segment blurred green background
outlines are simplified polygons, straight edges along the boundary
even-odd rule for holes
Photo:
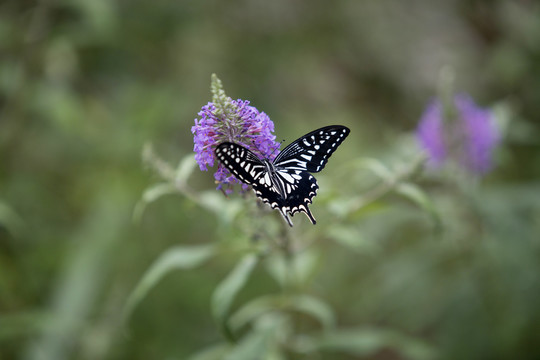
[[[538,358],[540,329],[540,130],[540,4],[535,1],[356,1],[352,0],[322,1],[215,1],[5,0],[0,3],[0,359],[180,359],[222,338],[209,312],[212,291],[237,259],[223,256],[196,270],[168,274],[143,300],[125,325],[121,316],[126,299],[151,263],[166,249],[176,244],[200,244],[225,241],[239,230],[224,230],[213,215],[184,196],[166,196],[149,205],[139,222],[132,222],[133,210],[143,191],[158,178],[141,163],[142,145],[151,141],[157,153],[174,166],[193,150],[191,127],[200,107],[210,101],[210,74],[217,73],[230,97],[246,99],[274,120],[278,140],[290,141],[319,126],[343,123],[353,132],[331,161],[330,170],[318,176],[322,191],[311,208],[319,223],[313,228],[302,215],[295,217],[294,235],[308,232],[324,252],[313,280],[315,291],[334,307],[340,325],[382,326],[416,336],[433,345],[442,358]],[[346,197],[370,190],[365,169],[333,177],[359,157],[375,157],[386,163],[406,162],[414,147],[413,131],[426,103],[437,93],[443,67],[454,69],[456,90],[469,92],[480,105],[496,110],[504,138],[495,156],[496,167],[470,197],[445,181],[445,175],[423,178],[421,186],[434,200],[446,228],[442,233],[433,233],[430,219],[412,204],[391,196],[379,199],[367,209],[347,215],[345,227],[332,230],[362,241],[356,252],[329,240],[322,229],[331,231],[332,195]],[[244,297],[275,291],[277,286],[261,271],[248,285]],[[197,171],[189,181],[196,190],[214,189],[212,173]],[[400,355],[384,349],[365,358],[400,359]],[[357,359],[357,355],[339,354],[324,359]]]

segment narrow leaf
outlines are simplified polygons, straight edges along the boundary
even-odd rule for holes
[[[223,328],[227,336],[231,337],[229,331],[227,324],[227,317],[231,306],[236,296],[244,286],[256,264],[258,259],[255,255],[251,254],[244,257],[219,285],[214,292],[212,299],[212,312],[214,317]]]
[[[432,346],[421,340],[392,330],[369,328],[358,328],[324,333],[320,337],[315,337],[308,339],[304,338],[302,342],[303,352],[330,351],[344,352],[360,356],[371,356],[382,350],[392,350],[408,359],[426,360],[435,358],[435,352]]]
[[[214,247],[209,245],[203,245],[199,246],[177,246],[170,249],[163,253],[150,267],[143,276],[141,280],[129,296],[124,309],[124,320],[127,320],[137,305],[158,282],[166,275],[170,272],[177,269],[191,269],[201,264],[210,258],[214,253]]]
[[[245,336],[236,346],[223,360],[243,360],[264,359],[266,358],[265,354],[268,352],[268,348],[269,334],[264,332],[254,332]]]
[[[265,265],[268,272],[281,287],[294,286],[308,282],[311,277],[315,274],[320,256],[318,252],[312,249],[307,249],[295,254],[295,256],[290,259],[286,259],[282,256],[272,256],[265,260]]]
[[[257,298],[251,301],[238,310],[235,314],[230,317],[230,327],[235,331],[248,324],[253,322],[265,314],[278,311],[294,311],[303,313],[319,321],[324,328],[332,328],[335,324],[335,317],[333,311],[328,304],[317,298],[307,295],[294,295],[290,296],[276,295],[278,296],[271,295]]]
[[[429,214],[432,218],[436,225],[438,227],[441,223],[440,217],[433,203],[429,197],[421,188],[414,184],[410,183],[401,183],[396,187],[396,192],[412,201]]]
[[[367,241],[362,234],[360,230],[347,226],[337,225],[328,229],[328,236],[337,242],[351,250],[356,251],[360,253],[373,253],[376,249],[376,245],[372,242]]]
[[[170,183],[160,183],[147,188],[144,192],[141,198],[135,206],[133,214],[133,222],[139,222],[145,210],[147,205],[155,201],[161,197],[161,196],[178,192],[174,185]]]
[[[281,305],[276,296],[270,296],[265,296],[259,297],[249,302],[243,306],[230,317],[230,328],[235,331],[239,330],[244,326],[250,323],[262,315],[281,307]]]
[[[335,318],[334,313],[332,309],[328,304],[317,298],[312,296],[306,295],[300,295],[291,297],[291,308],[301,312],[305,313],[318,320],[325,329],[333,328],[335,324]]]
[[[278,344],[278,340],[290,332],[290,324],[286,317],[273,313],[259,318],[251,330],[240,340],[229,354],[225,358],[225,360],[251,360],[255,359],[276,360],[283,359],[283,354],[279,351]]]
[[[180,162],[176,170],[176,177],[175,175],[176,180],[183,183],[187,182],[187,180],[192,173],[196,166],[196,164],[195,157],[191,154],[186,156],[180,161]]]
[[[365,158],[360,160],[359,165],[366,168],[370,170],[379,177],[384,180],[388,180],[392,179],[393,175],[392,173],[385,164],[378,160],[373,158]]]
[[[208,191],[202,192],[198,198],[198,204],[209,211],[215,213],[218,217],[226,222],[231,222],[234,218],[243,208],[240,201],[225,198],[220,192],[214,190],[212,191]]]

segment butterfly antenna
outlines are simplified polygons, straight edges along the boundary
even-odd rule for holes
[[[280,141],[279,144],[280,146],[276,147],[271,153],[269,157],[270,158],[272,158],[274,154],[281,146],[282,143],[286,141],[284,139]]]

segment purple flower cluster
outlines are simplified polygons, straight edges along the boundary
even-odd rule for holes
[[[431,165],[440,166],[450,159],[456,160],[463,168],[472,173],[482,175],[488,172],[492,166],[492,152],[499,142],[499,134],[496,127],[493,114],[488,110],[478,107],[470,96],[463,94],[459,94],[454,97],[452,113],[456,115],[445,119],[443,106],[440,100],[436,99],[428,105],[421,118],[416,133],[418,141],[428,154]]]
[[[274,128],[274,124],[264,112],[260,112],[254,107],[249,105],[249,100],[229,100],[228,112],[220,112],[212,101],[204,106],[198,114],[199,118],[195,119],[195,124],[191,130],[194,135],[194,144],[195,158],[201,170],[206,171],[214,165],[216,159],[214,153],[215,147],[223,142],[233,142],[244,146],[262,158],[267,158],[271,160],[276,156],[280,144],[275,141]],[[214,176],[219,190],[223,190],[227,194],[232,192],[231,186],[236,183],[241,183],[225,168],[220,163]],[[247,185],[242,184],[243,189],[247,191]]]

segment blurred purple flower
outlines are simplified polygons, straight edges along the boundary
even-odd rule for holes
[[[260,112],[254,107],[249,105],[249,100],[233,100],[226,98],[227,104],[222,104],[226,111],[219,111],[214,103],[210,102],[202,108],[198,114],[201,119],[195,119],[195,124],[191,130],[194,135],[194,144],[195,158],[201,170],[206,171],[215,164],[214,150],[217,145],[225,141],[241,144],[262,158],[268,158],[272,160],[276,155],[280,144],[275,141],[274,130],[274,124],[264,112]],[[220,163],[214,176],[218,185],[217,189],[222,190],[227,194],[232,192],[231,186],[236,183],[241,183],[225,168]],[[248,186],[242,183],[243,190],[247,190]]]
[[[478,107],[474,102],[471,97],[465,94],[459,94],[454,97],[452,113],[456,114],[447,120],[443,114],[443,106],[440,100],[435,99],[428,105],[421,118],[416,133],[418,141],[428,154],[430,164],[434,166],[440,166],[450,159],[456,160],[461,166],[472,173],[482,175],[488,172],[492,166],[492,152],[498,144],[500,139],[493,115],[491,111]]]
[[[444,138],[444,126],[442,116],[442,111],[440,101],[436,100],[429,103],[420,120],[417,130],[417,138],[423,148],[428,152],[430,163],[435,166],[440,166],[445,160],[447,156],[446,144]]]

